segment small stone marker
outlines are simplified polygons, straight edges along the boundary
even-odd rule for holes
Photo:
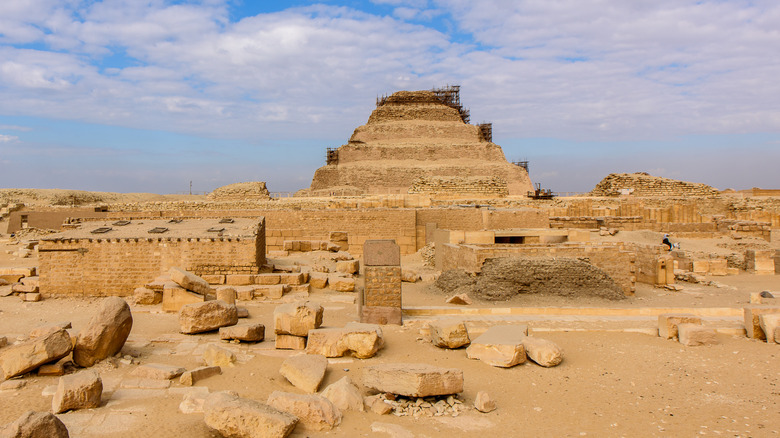
[[[462,294],[458,294],[448,298],[445,302],[449,304],[462,305],[468,305],[472,304],[472,300],[469,298],[467,294],[463,293]]]
[[[370,396],[364,398],[364,405],[366,409],[374,413],[381,415],[387,415],[393,411],[393,407],[383,401],[385,400],[380,393],[376,395]]]

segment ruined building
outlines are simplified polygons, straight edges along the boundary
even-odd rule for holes
[[[475,125],[469,124],[469,113],[460,104],[459,87],[454,86],[430,91],[402,91],[377,99],[377,106],[366,123],[355,130],[348,143],[336,149],[328,149],[327,164],[315,172],[310,189],[299,191],[298,196],[418,193],[494,197],[510,195],[524,195],[533,188],[526,168],[507,161],[500,146],[492,143],[492,128],[491,124]]]

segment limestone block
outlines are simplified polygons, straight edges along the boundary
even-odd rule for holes
[[[329,276],[325,273],[313,272],[310,275],[310,285],[315,288],[322,289],[326,288],[328,285]]]
[[[384,399],[380,393],[376,395],[370,396],[364,398],[364,405],[365,409],[377,414],[382,415],[386,415],[392,412],[393,408],[387,403],[385,403]]]
[[[204,362],[209,366],[230,367],[234,364],[236,357],[234,353],[226,349],[210,344],[204,349],[203,356]]]
[[[255,323],[253,324],[244,324],[227,327],[221,327],[219,330],[219,335],[221,340],[236,340],[244,342],[258,342],[264,340],[265,328],[263,324]]]
[[[42,299],[42,295],[40,293],[36,292],[31,292],[33,293],[27,292],[29,293],[20,293],[19,296],[22,301],[29,302],[37,302],[41,300]]]
[[[303,273],[298,272],[296,273],[284,273],[280,274],[280,281],[282,284],[293,285],[299,285],[304,283],[304,277]]]
[[[208,301],[204,302],[184,305],[179,313],[180,332],[187,334],[195,334],[219,329],[221,327],[229,326],[237,324],[238,318],[236,307],[225,303],[221,301]]]
[[[0,430],[0,435],[4,438],[68,438],[69,434],[67,429],[63,422],[53,414],[46,412],[27,411],[16,420],[5,428]]]
[[[316,393],[327,369],[328,362],[326,357],[321,355],[307,354],[301,354],[287,358],[283,363],[279,371],[292,385],[309,393]]]
[[[255,293],[255,288],[247,286],[239,286],[235,288],[237,295],[237,300],[242,301],[250,301],[254,299]]]
[[[707,274],[709,271],[709,260],[694,260],[693,263],[693,272],[699,274]]]
[[[281,411],[291,414],[299,418],[301,426],[305,429],[319,431],[330,430],[340,424],[342,417],[341,412],[326,398],[316,394],[302,395],[278,391],[274,391],[268,398],[267,403],[270,406]]]
[[[204,296],[213,294],[212,288],[207,281],[200,277],[179,267],[172,267],[169,271],[169,273],[171,280],[183,288]]]
[[[457,294],[452,296],[446,299],[446,303],[450,304],[463,305],[468,305],[472,304],[472,301],[465,292],[461,294]]]
[[[86,327],[79,332],[73,350],[73,362],[82,367],[90,367],[99,361],[116,354],[121,350],[131,331],[133,324],[133,320],[129,306],[124,300],[118,297],[108,297],[103,300],[97,312],[90,320]]]
[[[0,297],[4,297],[9,296],[13,294],[12,286],[10,285],[0,285]]]
[[[65,373],[65,363],[70,361],[65,360],[61,360],[55,363],[51,363],[42,365],[38,368],[37,373],[38,376],[63,376]]]
[[[364,266],[396,266],[400,265],[400,247],[396,244],[394,240],[366,240],[363,247]]]
[[[174,282],[170,282],[165,285],[162,297],[162,310],[166,312],[179,312],[184,305],[194,303],[203,302],[205,298],[204,296],[190,292],[185,289],[178,286]]]
[[[206,366],[187,371],[181,374],[180,380],[180,384],[187,386],[191,386],[199,381],[215,375],[220,375],[222,371],[220,366]]]
[[[169,380],[179,376],[186,371],[185,368],[171,365],[156,363],[147,363],[136,367],[131,373],[132,376],[148,379],[165,380]]]
[[[348,274],[355,274],[359,272],[359,260],[345,260],[343,261],[336,261],[336,272]]]
[[[309,331],[318,328],[322,323],[323,310],[322,306],[316,303],[308,301],[299,301],[278,306],[274,311],[274,326],[276,334],[282,334],[298,336],[307,336]]]
[[[745,257],[746,270],[755,274],[768,275],[775,275],[775,262],[773,256],[774,255],[772,250],[760,250],[751,249],[746,250]]]
[[[526,358],[525,348],[522,343],[527,334],[527,326],[521,325],[516,326],[510,325],[503,326],[493,326],[480,336],[472,341],[466,351],[468,359],[478,359],[492,366],[501,367],[511,367],[521,363],[525,362]]]
[[[527,357],[534,362],[544,367],[552,367],[556,366],[562,362],[563,356],[562,352],[558,346],[551,341],[540,338],[529,336],[522,339],[522,344],[525,349]]]
[[[254,275],[254,284],[263,285],[275,285],[280,284],[280,275],[272,273],[267,273],[265,274],[258,274]]]
[[[133,296],[135,304],[144,305],[151,305],[160,304],[162,301],[162,294],[146,287],[139,287],[134,290]]]
[[[15,293],[35,293],[39,292],[39,289],[37,285],[26,285],[21,283],[17,283],[12,285],[12,291]]]
[[[728,264],[726,259],[713,259],[709,261],[709,274],[715,276],[724,276],[728,275]]]
[[[759,314],[759,325],[765,336],[767,343],[772,343],[780,341],[775,337],[775,333],[780,325],[780,313],[776,313],[772,314]]]
[[[239,286],[245,286],[254,284],[254,275],[248,274],[230,274],[226,275],[225,282],[226,285]]]
[[[455,349],[470,344],[470,340],[465,323],[461,321],[449,320],[434,321],[430,325],[430,338],[433,345],[443,348]]]
[[[484,391],[479,391],[476,396],[474,403],[475,409],[483,413],[487,413],[492,411],[496,409],[496,405],[494,400],[490,397],[488,393]]]
[[[300,336],[277,334],[275,341],[275,348],[278,349],[303,350],[306,348],[307,338],[304,336]]]
[[[32,371],[44,364],[56,361],[68,355],[72,349],[72,342],[68,332],[63,329],[50,333],[45,336],[34,338],[22,343],[3,348],[0,352],[0,370],[4,379],[9,379]]]
[[[298,285],[287,285],[290,289],[290,293],[298,294],[302,294],[306,296],[310,293],[310,286],[309,282],[304,284]]]
[[[5,336],[0,336],[0,348],[1,348],[5,347],[8,343],[7,337]]]
[[[247,309],[243,307],[237,307],[237,315],[239,319],[246,318],[250,317],[249,313],[248,309]]]
[[[780,344],[780,327],[776,327],[774,331],[774,335],[773,335],[775,342],[776,343]]]
[[[240,398],[236,395],[225,392],[217,392],[208,395],[203,406],[204,420],[207,426],[225,437],[258,438],[275,438],[288,436],[293,430],[298,422],[298,418],[293,415],[280,411],[270,406],[253,400]]]
[[[222,301],[227,304],[231,305],[235,305],[237,297],[237,293],[234,287],[227,286],[223,286],[216,289],[216,299]]]
[[[378,391],[412,397],[426,397],[459,393],[463,391],[463,372],[457,369],[436,367],[428,364],[408,363],[391,363],[364,367],[363,372],[363,385]]]
[[[39,326],[30,331],[29,338],[35,338],[48,335],[53,332],[64,329],[68,329],[72,328],[71,322],[67,321],[64,321],[56,323]]]
[[[773,307],[754,305],[750,305],[743,308],[744,322],[748,338],[763,340],[765,340],[766,336],[760,325],[760,315],[765,314],[776,314],[780,313],[780,307]]]
[[[704,327],[699,324],[682,323],[677,325],[679,342],[684,345],[688,346],[711,345],[718,343],[717,332],[713,329]]]
[[[216,274],[205,274],[200,276],[210,285],[220,285],[225,284],[226,279],[226,275]]]
[[[421,281],[421,277],[419,273],[417,271],[405,269],[403,269],[402,268],[401,277],[402,282],[417,283],[415,282]]]
[[[348,375],[325,388],[320,394],[329,400],[341,411],[352,410],[362,412],[365,410],[363,398],[357,386],[351,380]]]
[[[665,339],[672,339],[677,338],[678,334],[677,325],[682,323],[701,324],[701,318],[692,314],[679,314],[667,313],[658,315],[658,326],[659,336]]]
[[[91,370],[85,370],[74,374],[60,377],[57,388],[52,400],[52,410],[55,414],[65,412],[71,410],[95,408],[100,406],[103,388],[102,380],[98,374]]]
[[[332,275],[328,277],[328,282],[330,289],[340,292],[352,292],[355,290],[356,280],[352,278],[341,277],[336,275]]]
[[[361,323],[378,324],[385,325],[390,324],[401,325],[403,324],[402,317],[402,311],[400,307],[380,306],[368,306],[364,305],[360,310],[360,319]]]
[[[307,345],[307,354],[318,354],[328,357],[341,357],[350,351],[355,358],[365,359],[372,357],[384,346],[384,339],[382,331],[379,325],[350,322],[343,328],[331,328],[310,330]]]

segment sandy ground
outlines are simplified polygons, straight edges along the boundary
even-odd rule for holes
[[[293,437],[393,436],[380,431],[384,424],[400,426],[405,432],[394,436],[438,437],[499,435],[504,436],[706,436],[752,437],[780,436],[780,346],[725,334],[719,335],[720,345],[693,348],[645,334],[619,331],[556,329],[555,321],[542,318],[528,322],[532,333],[557,343],[566,355],[562,365],[547,369],[529,362],[510,369],[495,368],[467,358],[464,350],[437,349],[420,335],[421,324],[412,319],[405,327],[383,326],[387,346],[372,359],[360,360],[349,357],[332,359],[321,388],[347,375],[360,386],[364,366],[388,362],[420,362],[461,369],[465,375],[464,404],[471,406],[478,391],[486,391],[495,399],[499,409],[485,415],[472,409],[457,417],[403,417],[346,411],[341,425],[330,432],[314,432],[296,428]],[[159,306],[132,306],[134,326],[124,352],[126,360],[109,360],[96,365],[105,385],[102,407],[61,414],[73,437],[135,437],[153,434],[157,437],[216,437],[204,424],[202,413],[181,414],[179,406],[187,392],[233,390],[243,397],[264,401],[275,390],[301,393],[278,373],[283,359],[296,352],[273,350],[272,313],[277,303],[255,301],[241,304],[251,312],[248,321],[266,324],[267,341],[255,344],[223,344],[215,333],[189,336],[178,333],[177,315],[160,312]],[[636,296],[623,301],[581,300],[537,296],[521,297],[505,303],[477,302],[470,307],[743,307],[752,291],[780,290],[780,277],[745,275],[712,278],[723,287],[687,284],[678,292],[639,285]],[[67,320],[73,324],[72,335],[84,327],[100,301],[96,299],[51,299],[27,304],[12,296],[0,298],[0,335],[14,342],[39,325]],[[155,389],[129,375],[138,363],[162,363],[191,368],[201,365],[201,351],[212,342],[236,352],[238,359],[236,366],[224,369],[223,374],[203,380],[190,389],[174,381],[169,388]],[[30,375],[24,378],[25,387],[0,392],[0,425],[11,422],[28,409],[51,410],[51,395],[44,395],[59,378]],[[352,294],[334,295],[315,290],[309,297],[325,306],[324,327],[339,327],[358,318],[354,304],[341,302]],[[444,304],[445,293],[436,290],[428,283],[404,284],[404,306],[456,306]],[[17,247],[0,241],[0,266],[35,266],[36,258],[14,259],[4,250]],[[683,248],[708,252],[718,251],[718,238],[683,243]],[[421,268],[419,255],[404,258],[404,265]],[[601,321],[611,327],[621,327],[622,321]],[[638,232],[635,240],[658,238]]]

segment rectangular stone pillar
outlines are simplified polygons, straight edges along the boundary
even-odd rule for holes
[[[402,324],[401,272],[400,261],[400,247],[392,240],[366,240],[363,248],[365,283],[360,312],[361,322],[379,324]]]

